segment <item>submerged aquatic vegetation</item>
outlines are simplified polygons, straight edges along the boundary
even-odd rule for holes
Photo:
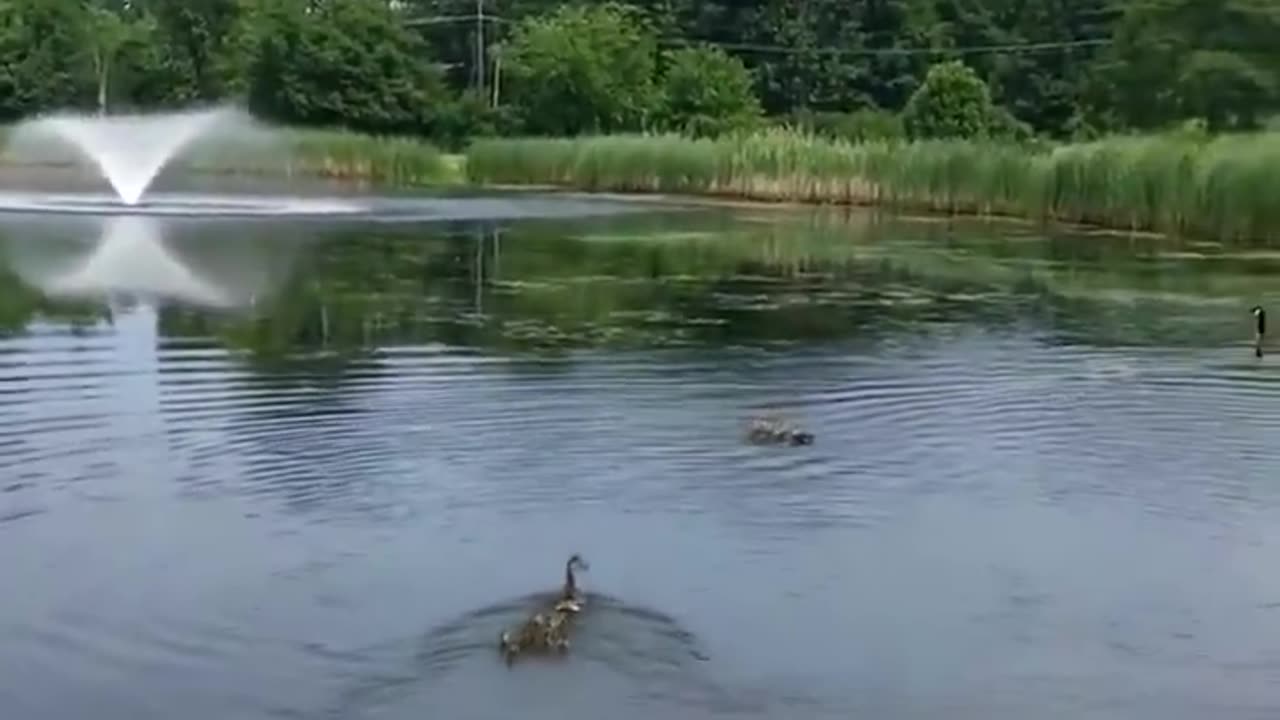
[[[1118,136],[1091,142],[1056,146],[979,140],[884,141],[853,143],[777,129],[754,134],[697,140],[675,135],[623,135],[574,138],[493,139],[476,142],[467,153],[467,174],[473,183],[505,185],[551,185],[594,191],[684,193],[772,201],[881,205],[902,210],[1009,216],[1096,224],[1120,229],[1171,232],[1227,239],[1263,238],[1280,230],[1280,132],[1228,135],[1210,139],[1179,135]]]

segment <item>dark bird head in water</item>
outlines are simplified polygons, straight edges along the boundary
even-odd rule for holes
[[[1263,354],[1262,349],[1262,339],[1266,331],[1266,315],[1265,310],[1260,306],[1256,305],[1249,310],[1255,316],[1255,355],[1260,358]]]
[[[790,441],[792,445],[809,445],[814,443],[814,437],[813,433],[802,431],[795,431],[791,433]]]
[[[575,553],[567,560],[566,568],[570,570],[578,570],[585,571],[589,570],[589,566],[587,563],[579,554]]]

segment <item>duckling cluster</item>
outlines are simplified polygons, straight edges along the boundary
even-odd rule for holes
[[[769,444],[804,445],[813,444],[814,434],[801,430],[792,423],[776,416],[763,416],[752,419],[749,423],[746,432],[746,438],[749,443],[762,445]]]
[[[573,621],[585,605],[585,599],[578,589],[575,570],[586,571],[589,565],[576,553],[568,559],[565,568],[565,578],[559,594],[550,606],[536,612],[515,630],[504,630],[500,637],[500,650],[509,666],[520,655],[533,653],[537,654],[564,653],[570,648],[570,634],[573,627]]]

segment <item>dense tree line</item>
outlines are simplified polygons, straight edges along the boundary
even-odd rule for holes
[[[236,99],[270,119],[300,124],[344,126],[366,131],[425,134],[452,144],[474,134],[557,134],[664,129],[707,135],[770,121],[801,123],[844,135],[1026,133],[1068,137],[1110,130],[1159,128],[1196,117],[1214,129],[1255,128],[1280,107],[1280,3],[1273,0],[651,0],[570,3],[550,0],[0,0],[0,121],[48,110],[157,108]]]

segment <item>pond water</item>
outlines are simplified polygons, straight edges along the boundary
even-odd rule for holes
[[[1082,232],[1047,235],[1025,225],[897,219],[825,210],[669,208],[649,203],[618,215],[386,223],[10,216],[0,221],[0,714],[11,719],[528,718],[1272,718],[1280,699],[1280,357],[1253,358],[1250,306],[1279,302],[1280,252]],[[580,582],[595,596],[565,659],[502,664],[495,639],[529,609],[529,593],[553,590],[572,551],[591,562]],[[783,413],[817,434],[809,447],[756,447],[742,442],[743,422],[757,412]]]

